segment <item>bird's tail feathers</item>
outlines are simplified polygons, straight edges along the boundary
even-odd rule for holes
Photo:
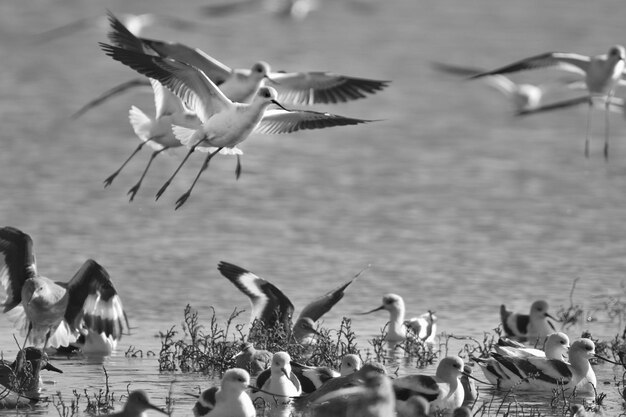
[[[144,142],[148,140],[150,136],[150,132],[149,131],[152,120],[141,110],[135,106],[131,106],[129,113],[129,120],[135,134]]]
[[[197,144],[201,139],[197,133],[198,131],[195,129],[188,128],[183,126],[176,125],[172,125],[172,130],[176,138],[185,146],[189,148]]]

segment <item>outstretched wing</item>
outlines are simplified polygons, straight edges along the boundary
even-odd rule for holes
[[[13,227],[4,227],[0,229],[0,253],[2,253],[4,258],[0,268],[0,281],[7,295],[6,299],[0,304],[3,308],[3,312],[8,312],[21,303],[21,293],[23,285],[26,280],[37,276],[37,271],[34,254],[32,248],[32,240],[29,235]]]
[[[290,300],[274,285],[252,273],[236,265],[221,261],[218,265],[218,270],[242,292],[249,297],[252,307],[251,321],[259,320],[270,326],[277,319],[284,324],[288,324],[291,320],[294,311],[294,307]]]
[[[585,75],[591,61],[591,57],[573,53],[553,52],[546,53],[523,59],[506,66],[490,71],[483,72],[472,76],[469,78],[480,78],[485,76],[508,73],[543,68],[554,68],[583,75]]]
[[[66,284],[69,295],[68,305],[65,315],[65,319],[76,331],[82,327],[99,334],[104,334],[114,340],[120,340],[125,327],[128,328],[128,324],[121,300],[106,270],[94,260],[88,259],[80,268],[71,280]],[[60,285],[66,285],[63,283],[56,283]]]
[[[303,130],[322,129],[322,128],[338,126],[353,125],[370,122],[374,120],[356,119],[333,114],[313,111],[301,110],[286,111],[279,109],[266,110],[261,120],[254,130],[255,133],[273,134],[288,133]]]
[[[204,124],[212,115],[221,111],[231,105],[230,101],[206,75],[201,71],[189,64],[171,59],[139,53],[99,42],[99,44],[103,51],[114,59],[126,65],[144,75],[157,80],[175,94],[194,111]]]
[[[311,318],[315,322],[325,314],[337,303],[343,298],[345,289],[357,278],[359,277],[362,271],[361,271],[349,281],[319,297],[305,306],[300,313],[298,320],[307,317]]]
[[[113,97],[121,94],[127,90],[135,87],[150,86],[150,82],[148,78],[138,78],[136,79],[130,80],[113,87],[94,99],[90,101],[70,116],[71,119],[77,119],[91,109],[99,105]]]
[[[368,94],[374,94],[388,86],[391,81],[360,78],[326,72],[278,72],[269,74],[269,79],[264,83],[275,88],[278,93],[278,102],[299,105],[310,105],[320,103],[328,104],[346,102],[367,97]]]

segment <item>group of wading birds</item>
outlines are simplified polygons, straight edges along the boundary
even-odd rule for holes
[[[469,416],[478,394],[471,369],[459,356],[449,356],[440,360],[435,375],[414,374],[391,378],[382,364],[363,363],[358,355],[351,354],[343,356],[339,372],[325,367],[308,366],[292,361],[288,353],[258,350],[248,341],[235,358],[236,368],[225,371],[220,385],[203,391],[193,408],[194,416],[233,417],[253,417],[257,413],[252,398],[263,398],[263,404],[271,408],[293,407],[307,416],[386,417],[390,416],[417,417],[446,412],[455,416]],[[129,326],[121,299],[105,269],[94,260],[88,259],[69,282],[55,282],[38,273],[31,236],[13,227],[2,227],[0,231],[0,251],[3,260],[0,276],[5,295],[1,306],[24,336],[24,345],[13,362],[3,361],[0,365],[0,406],[9,407],[36,402],[40,397],[40,370],[63,372],[49,363],[46,349],[59,348],[65,356],[68,350],[77,349],[86,354],[109,355]],[[585,337],[570,344],[568,335],[554,330],[546,301],[535,301],[528,314],[514,313],[501,306],[502,327],[509,338],[502,338],[489,358],[474,358],[491,386],[504,390],[526,390],[550,392],[555,388],[593,394],[598,383],[588,359],[596,358],[594,343]],[[307,347],[314,346],[322,336],[316,328],[316,322],[343,298],[345,291],[363,271],[345,283],[314,300],[304,307],[292,327],[294,307],[288,297],[268,281],[234,264],[220,261],[217,270],[247,296],[251,304],[251,322],[265,326],[284,326],[295,342]],[[386,310],[390,317],[384,340],[392,350],[411,336],[426,344],[434,344],[437,330],[437,317],[431,311],[410,319],[405,319],[405,306],[401,295],[385,294],[380,306],[363,314]],[[121,416],[141,416],[147,409],[166,412],[150,403],[144,390],[130,392]],[[544,350],[527,347],[519,340],[545,347]],[[251,376],[256,378],[256,384],[251,386]]]
[[[106,54],[149,78],[123,84],[87,105],[77,116],[131,85],[152,85],[157,112],[153,119],[133,105],[128,119],[141,142],[128,159],[104,183],[109,186],[129,160],[147,144],[154,150],[137,184],[128,191],[133,200],[154,158],[165,150],[185,146],[189,150],[178,167],[156,195],[160,197],[195,150],[208,154],[190,187],[176,202],[176,208],[183,206],[213,156],[227,153],[237,157],[236,176],[241,174],[240,150],[237,146],[253,132],[280,133],[368,122],[364,120],[307,110],[288,110],[283,104],[300,105],[341,102],[365,97],[386,87],[388,82],[318,72],[272,73],[268,64],[260,61],[249,70],[232,69],[198,49],[177,43],[138,38],[109,12],[111,44],[99,44]],[[457,355],[441,359],[434,376],[416,374],[391,379],[379,363],[362,364],[358,356],[348,355],[342,359],[340,372],[294,363],[286,352],[269,353],[246,343],[236,361],[239,367],[225,372],[221,385],[202,392],[192,413],[217,417],[251,417],[257,414],[247,389],[275,407],[293,403],[306,414],[356,417],[423,416],[445,409],[457,416],[471,415],[468,407],[477,395],[470,370]],[[49,363],[44,349],[73,346],[87,353],[110,354],[129,326],[121,300],[105,269],[94,260],[88,259],[69,282],[55,282],[38,274],[30,236],[16,228],[0,228],[0,251],[4,257],[0,279],[6,295],[1,306],[25,336],[24,345],[14,362],[3,361],[0,367],[0,383],[6,388],[1,397],[4,405],[35,401],[40,397],[40,369],[61,372]],[[527,315],[509,312],[502,306],[502,324],[507,336],[543,346],[543,351],[503,339],[489,358],[475,359],[489,383],[501,389],[550,391],[555,388],[593,393],[597,381],[588,360],[596,356],[592,340],[580,339],[570,344],[567,336],[550,327],[547,302],[536,301]],[[542,109],[585,103],[604,106],[607,115],[604,154],[608,157],[608,112],[624,105],[614,94],[624,75],[625,49],[614,45],[607,54],[591,57],[568,53],[548,53],[525,59],[497,70],[473,73],[470,78],[484,78],[502,87],[507,81],[501,74],[541,67],[557,67],[582,74],[586,96],[567,103],[554,103]],[[279,319],[299,344],[312,345],[320,338],[314,323],[340,300],[351,281],[307,304],[292,327],[293,304],[275,286],[245,269],[222,261],[217,269],[251,299],[253,321],[267,324]],[[388,310],[390,319],[385,339],[391,349],[406,339],[409,328],[423,343],[433,343],[436,333],[436,318],[432,311],[406,321],[404,301],[398,294],[386,294],[378,310]],[[517,100],[526,100],[519,106],[522,112],[538,111],[542,90],[510,83],[503,89]],[[164,412],[150,403],[144,391],[132,391],[120,416],[137,416],[150,409]],[[591,111],[588,119],[585,152],[587,156]],[[443,66],[448,71],[459,72],[459,67]],[[252,387],[250,374],[256,377],[256,386]]]
[[[130,125],[141,142],[119,168],[103,182],[108,187],[132,158],[146,145],[154,150],[138,181],[127,193],[133,201],[154,159],[168,149],[187,147],[187,152],[177,168],[156,193],[156,200],[160,198],[192,154],[198,150],[207,154],[190,187],[176,200],[176,210],[185,204],[203,172],[207,169],[212,158],[219,154],[236,155],[236,179],[242,172],[240,143],[253,133],[278,134],[301,130],[360,124],[373,121],[308,110],[287,109],[284,105],[300,105],[331,104],[364,98],[385,88],[389,81],[353,77],[327,72],[273,72],[266,62],[257,62],[249,69],[233,69],[197,48],[178,43],[138,37],[109,11],[110,30],[108,36],[110,43],[99,43],[105,54],[147,77],[128,81],[113,88],[90,102],[74,114],[74,119],[110,98],[136,86],[152,86],[157,114],[151,117],[133,105],[129,112]],[[485,71],[445,64],[437,64],[437,68],[471,78],[481,78],[510,96],[520,115],[589,103],[584,155],[589,156],[589,141],[592,106],[604,106],[606,117],[604,155],[608,159],[609,145],[609,111],[617,111],[626,114],[623,100],[614,96],[616,88],[623,83],[625,48],[618,45],[610,48],[609,53],[592,57],[571,53],[548,53],[528,58],[492,71]],[[542,99],[549,87],[515,83],[502,74],[543,67],[554,67],[578,74],[578,79],[555,83],[550,89],[587,89],[586,95],[545,105]]]

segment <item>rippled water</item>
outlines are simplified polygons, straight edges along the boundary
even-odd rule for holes
[[[179,161],[175,156],[158,158],[134,203],[127,203],[126,190],[134,184],[148,157],[147,151],[130,164],[107,190],[101,183],[137,145],[126,115],[131,103],[152,112],[151,96],[138,91],[106,104],[74,123],[66,117],[100,92],[136,75],[100,52],[96,42],[105,40],[104,27],[34,45],[27,37],[81,17],[102,14],[107,7],[115,13],[157,11],[196,20],[198,2],[132,1],[38,0],[27,4],[0,2],[0,120],[0,218],[3,225],[17,226],[33,236],[40,272],[53,279],[68,280],[88,256],[96,259],[108,269],[122,297],[135,330],[121,342],[118,352],[104,361],[58,360],[64,375],[45,376],[47,393],[59,391],[67,398],[75,388],[93,390],[104,385],[104,365],[113,389],[122,394],[128,386],[147,389],[156,402],[162,404],[173,379],[177,414],[187,414],[192,402],[181,393],[211,384],[204,376],[159,374],[155,358],[127,359],[123,353],[129,346],[157,352],[161,344],[155,334],[181,322],[183,307],[189,303],[208,319],[211,305],[224,320],[235,306],[248,309],[248,302],[215,268],[220,259],[236,263],[265,277],[284,290],[298,308],[369,264],[373,267],[358,280],[325,319],[324,325],[335,328],[343,316],[351,316],[362,349],[384,324],[385,314],[360,318],[353,313],[375,308],[386,291],[403,294],[410,314],[436,310],[441,331],[480,338],[497,325],[500,302],[524,311],[538,297],[546,298],[554,309],[568,304],[572,280],[580,277],[574,299],[588,310],[610,297],[623,294],[626,223],[626,151],[622,139],[626,133],[622,119],[613,115],[611,160],[607,164],[601,156],[603,114],[594,112],[591,158],[582,155],[586,113],[584,108],[515,120],[505,99],[481,83],[463,82],[432,70],[431,61],[492,67],[551,49],[600,54],[623,39],[622,2],[534,1],[519,2],[444,0],[436,2],[366,2],[356,9],[343,2],[320,1],[320,9],[301,23],[282,21],[264,13],[204,20],[199,31],[179,32],[165,28],[149,28],[145,36],[182,41],[201,48],[232,66],[247,67],[261,58],[284,70],[325,70],[393,81],[387,90],[368,99],[323,110],[380,121],[365,126],[252,138],[244,143],[243,177],[235,182],[233,159],[217,158],[184,208],[174,213],[173,204],[190,182],[200,162],[196,156],[157,204],[152,196]],[[612,380],[622,373],[604,364],[595,368],[607,396],[607,416],[623,409]],[[0,319],[0,348],[8,358],[16,353],[9,321]],[[607,339],[622,329],[604,319],[584,327]],[[41,414],[57,414],[50,406]]]

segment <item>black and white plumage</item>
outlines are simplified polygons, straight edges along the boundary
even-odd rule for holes
[[[209,148],[207,156],[190,187],[176,202],[176,209],[180,208],[188,199],[199,178],[208,166],[210,161],[217,153],[243,154],[236,146],[244,141],[254,131],[260,131],[270,125],[273,133],[285,133],[305,129],[313,129],[336,126],[354,125],[367,122],[367,120],[343,117],[313,111],[297,110],[286,110],[277,100],[277,91],[271,87],[260,87],[250,103],[236,103],[227,98],[223,93],[205,73],[188,63],[168,58],[159,57],[100,43],[101,47],[106,54],[141,73],[158,81],[175,94],[196,114],[202,124],[197,130],[176,125],[172,127],[175,137],[189,149],[182,162],[157,193],[157,199],[162,195],[192,153],[200,146]],[[266,114],[266,108],[272,104],[279,106],[282,110],[274,110]],[[236,172],[238,178],[241,171],[239,157]]]
[[[364,364],[359,370],[350,374],[330,379],[323,384],[316,390],[309,394],[295,399],[295,406],[299,409],[304,409],[317,402],[322,398],[332,392],[345,388],[361,385],[363,384],[367,375],[373,373],[385,375],[387,374],[385,367],[379,363],[373,362]]]
[[[251,323],[257,320],[268,326],[272,326],[277,321],[283,325],[288,332],[290,328],[294,311],[294,306],[286,295],[275,286],[266,280],[249,271],[231,263],[221,261],[218,265],[219,272],[235,285],[238,289],[249,297],[252,309],[251,314]],[[313,326],[314,322],[318,320],[343,298],[345,289],[359,276],[361,271],[349,281],[312,301],[303,308],[293,328],[293,334],[297,341],[304,344],[313,343],[313,339],[317,333]]]
[[[121,300],[110,279],[106,270],[94,260],[88,258],[69,282],[55,282],[39,274],[35,260],[32,240],[29,235],[13,227],[0,228],[0,252],[3,256],[3,264],[0,273],[0,281],[7,295],[2,305],[3,312],[13,314],[18,328],[25,332],[28,342],[46,347],[65,346],[75,341],[80,334],[84,334],[86,339],[85,350],[97,351],[107,354],[114,348],[128,324]]]
[[[594,56],[588,56],[575,53],[561,52],[549,52],[526,58],[494,70],[484,72],[473,76],[470,78],[480,78],[500,74],[505,74],[541,68],[553,68],[578,74],[584,77],[585,82],[589,95],[589,105],[587,125],[587,133],[585,141],[585,155],[589,156],[589,134],[592,102],[590,98],[597,97],[605,98],[605,133],[604,156],[608,159],[609,137],[609,108],[610,99],[614,96],[617,86],[621,84],[625,74],[626,49],[621,45],[615,45],[610,48],[608,53]]]
[[[462,406],[464,400],[465,390],[459,378],[463,375],[470,375],[465,373],[463,360],[457,356],[449,356],[442,359],[438,365],[435,376],[419,374],[408,375],[394,379],[393,384],[395,394],[398,401],[406,401],[411,397],[415,395],[420,395],[429,401],[431,409],[446,409],[451,411],[458,407]]]
[[[388,86],[389,81],[374,80],[320,71],[292,72],[273,72],[268,64],[260,60],[249,69],[233,69],[199,49],[179,43],[137,37],[120,22],[112,13],[108,13],[111,29],[108,36],[111,42],[118,47],[184,62],[197,68],[213,81],[232,102],[249,103],[261,86],[271,86],[277,90],[279,101],[284,104],[295,105],[334,104],[364,98],[381,90]]]
[[[556,331],[555,327],[548,319],[557,320],[548,313],[549,307],[547,302],[543,300],[536,300],[531,306],[529,314],[523,314],[507,310],[504,304],[500,306],[500,314],[501,320],[505,334],[510,337],[514,337],[522,341],[527,341],[533,343],[537,342],[543,344],[548,335]]]
[[[212,417],[253,417],[257,414],[250,397],[246,391],[250,383],[250,376],[244,369],[234,368],[225,372],[221,382],[221,386],[212,387],[202,392],[192,410],[195,417],[207,416]]]
[[[511,103],[516,114],[519,115],[527,111],[532,111],[538,108],[544,100],[545,94],[551,91],[559,89],[584,89],[585,85],[583,81],[579,80],[567,79],[558,80],[557,82],[540,84],[518,83],[508,77],[501,74],[496,74],[487,76],[481,78],[486,84],[502,93]],[[475,76],[487,71],[483,69],[475,68],[436,62],[432,64],[437,70],[465,78]]]

